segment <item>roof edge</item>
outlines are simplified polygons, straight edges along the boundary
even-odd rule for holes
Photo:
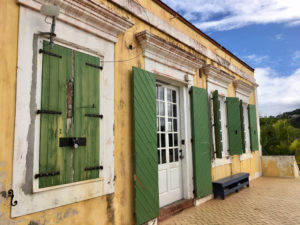
[[[198,28],[191,23],[182,16],[175,11],[166,4],[160,0],[151,0],[163,8],[174,16],[182,22],[207,39],[215,45],[222,49],[224,51],[228,54],[234,58],[240,63],[245,66],[253,72],[254,72],[255,69],[250,66],[238,57],[228,50],[227,49],[212,38],[203,32]]]

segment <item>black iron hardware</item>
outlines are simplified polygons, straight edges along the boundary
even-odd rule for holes
[[[88,167],[84,169],[84,171],[88,171],[97,170],[102,170],[103,168],[103,166],[95,166],[93,167]]]
[[[65,138],[60,138],[59,141],[59,147],[71,147],[78,148],[80,146],[86,146],[86,138],[84,137],[63,137]]]
[[[185,145],[185,140],[183,138],[181,141],[182,146],[183,145]]]
[[[37,110],[37,114],[54,114],[61,115],[62,113],[58,111],[46,110]]]
[[[35,174],[34,178],[36,179],[42,177],[47,177],[60,175],[60,172],[49,172],[45,173]]]
[[[182,153],[182,150],[179,150],[180,154],[179,158],[182,160],[183,158],[184,160],[184,157]]]
[[[236,129],[235,132],[236,136],[238,133],[238,131]]]
[[[193,143],[193,139],[191,139],[191,143]]]
[[[9,189],[8,192],[8,197],[11,197],[11,206],[15,206],[19,203],[18,202],[17,200],[13,201],[14,197],[14,193],[13,189]]]
[[[100,115],[96,114],[85,114],[86,117],[92,117],[101,118],[102,120],[103,116],[101,113]]]
[[[86,62],[86,65],[92,67],[102,70],[103,68],[104,67],[92,64]]]
[[[39,53],[45,54],[51,56],[59,58],[62,58],[62,56],[56,54],[42,49],[39,49]]]

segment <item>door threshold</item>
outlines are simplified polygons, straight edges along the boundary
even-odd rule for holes
[[[161,221],[167,218],[184,210],[185,209],[193,206],[194,199],[183,199],[178,201],[177,201],[169,205],[165,206],[161,208],[160,207],[160,212],[158,217],[158,221]]]

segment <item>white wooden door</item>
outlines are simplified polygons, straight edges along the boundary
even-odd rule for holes
[[[158,157],[159,197],[159,205],[162,207],[183,198],[182,181],[182,165],[180,157],[181,154],[180,149],[180,134],[179,123],[180,125],[179,116],[179,100],[178,89],[175,87],[158,83],[156,87],[157,125],[157,135]]]

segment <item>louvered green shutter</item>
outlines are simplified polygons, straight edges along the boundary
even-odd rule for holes
[[[100,69],[86,65],[86,63],[99,66],[99,58],[79,52],[74,52],[74,66],[75,70],[74,81],[74,137],[86,137],[86,146],[80,146],[74,150],[74,182],[88,179],[97,178],[99,177],[99,170],[85,171],[85,168],[99,166],[100,142],[99,143],[100,129],[99,131],[100,119],[97,117],[88,117],[84,114],[92,114],[99,115],[100,111]]]
[[[156,78],[154,74],[138,68],[133,67],[133,114],[134,136],[134,172],[135,200],[135,208],[136,224],[142,224],[158,216],[159,212],[158,172],[157,140],[156,129],[156,91],[155,87],[156,83]]]
[[[214,121],[214,126],[215,142],[215,146],[216,154],[217,158],[222,158],[222,147],[223,149],[222,142],[221,118],[220,105],[220,104],[218,92],[217,90],[213,92],[213,103]]]
[[[41,177],[39,179],[39,187],[42,188],[56,185],[69,183],[71,175],[71,159],[70,155],[71,149],[67,147],[63,148],[59,148],[59,137],[67,137],[71,135],[71,130],[67,131],[66,128],[66,86],[72,75],[72,50],[56,45],[51,50],[48,42],[44,41],[43,46],[44,50],[55,54],[61,56],[61,58],[49,55],[50,54],[43,54],[42,83],[41,106],[41,110],[47,110],[61,112],[61,115],[57,114],[41,114],[40,143],[39,166],[39,173],[41,174],[59,172],[61,175]]]
[[[245,134],[244,119],[244,113],[243,106],[243,102],[244,101],[240,100],[240,113],[241,129],[241,134],[242,146],[242,150],[244,154],[245,152]]]
[[[194,181],[195,193],[195,197],[200,198],[208,195],[212,193],[212,183],[211,170],[210,147],[210,136],[208,108],[207,91],[204,89],[193,87],[191,89],[191,107],[192,129],[192,136],[193,140],[192,144],[193,150]]]
[[[229,146],[229,150],[231,155],[238,155],[242,154],[242,147],[241,126],[241,117],[240,113],[239,98],[228,97],[226,98],[227,110],[227,124],[228,128]]]
[[[251,150],[254,151],[258,150],[259,149],[258,145],[258,141],[257,124],[256,109],[255,105],[250,105],[249,103],[248,108],[249,126],[250,136],[250,140]]]

